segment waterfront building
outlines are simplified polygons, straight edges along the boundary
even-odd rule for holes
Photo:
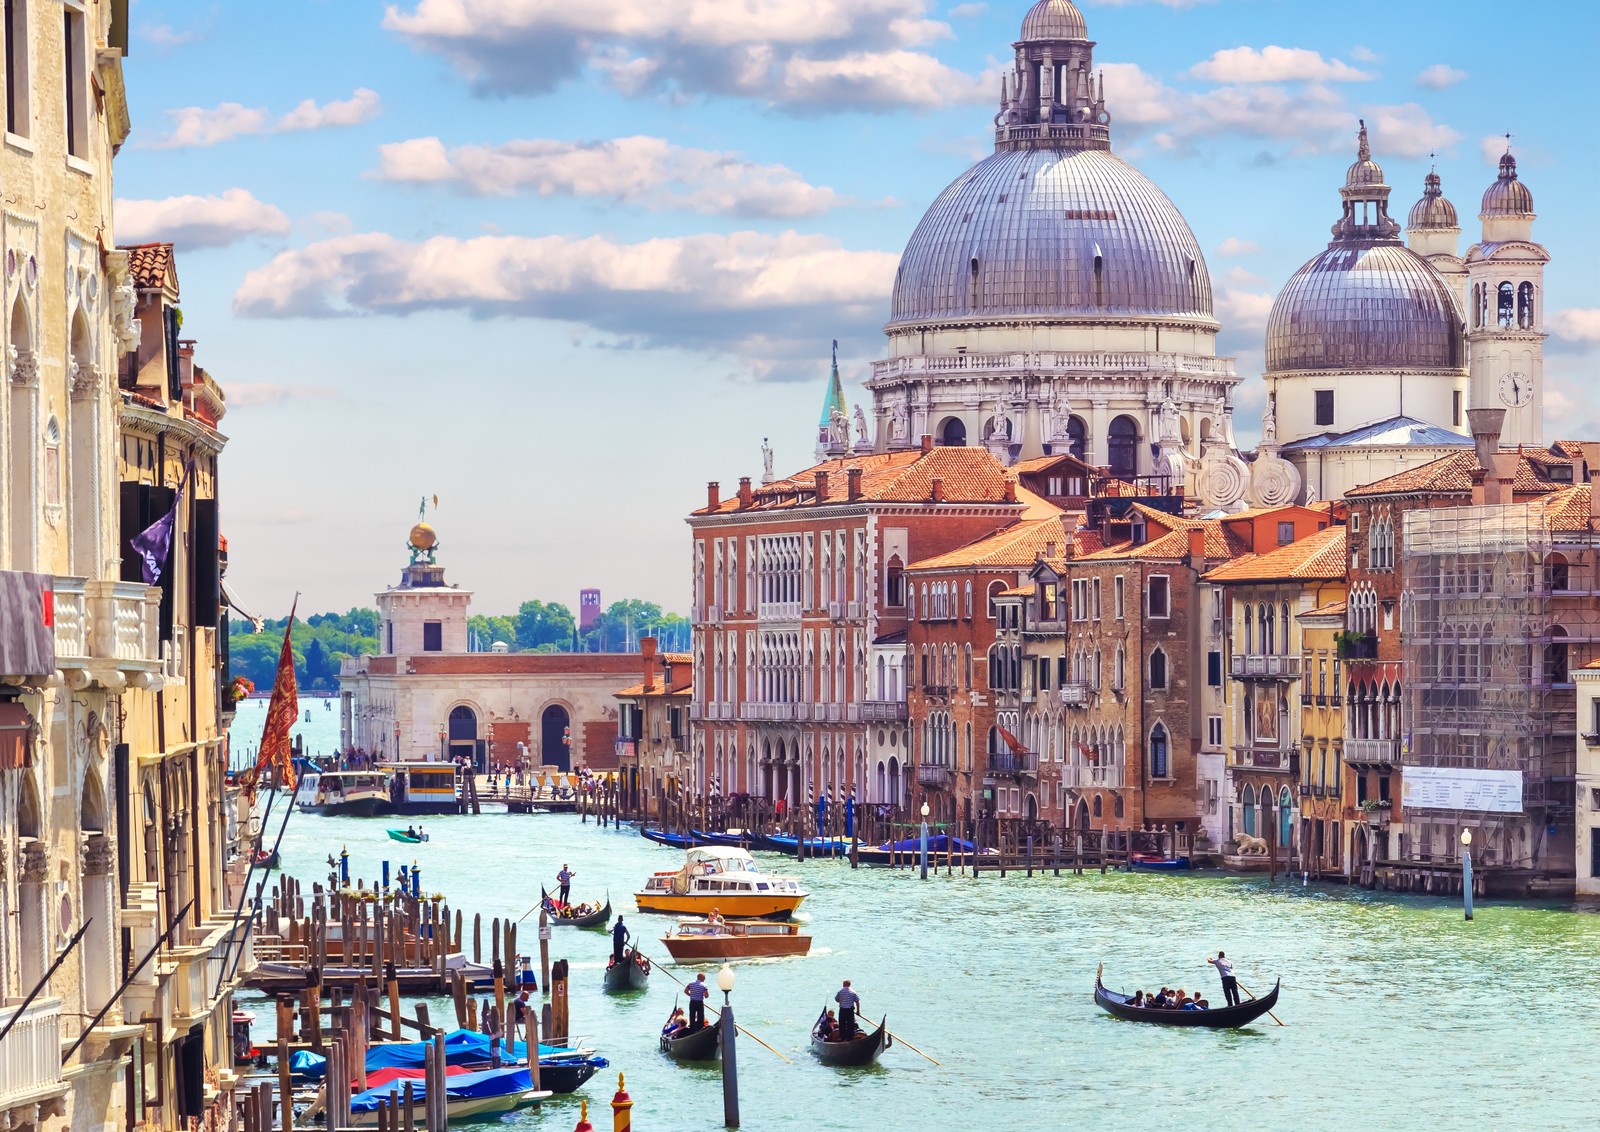
[[[346,752],[360,751],[381,760],[424,761],[467,759],[480,773],[526,766],[568,771],[583,766],[600,771],[616,769],[617,711],[613,695],[620,678],[639,672],[638,654],[468,652],[467,626],[472,593],[446,581],[444,566],[437,561],[438,536],[431,524],[418,522],[407,539],[410,559],[398,583],[375,594],[379,615],[379,654],[344,659],[340,671],[341,745]]]
[[[1206,578],[1226,591],[1231,712],[1227,727],[1231,754],[1229,762],[1230,841],[1242,834],[1265,841],[1286,866],[1303,846],[1297,837],[1303,737],[1308,733],[1302,699],[1304,685],[1305,626],[1299,615],[1326,607],[1346,597],[1346,529],[1319,512],[1300,508],[1316,518],[1309,533],[1293,512],[1284,518],[1260,517],[1278,529],[1274,542],[1210,571]],[[1332,665],[1330,694],[1340,695],[1340,673]]]
[[[616,746],[617,765],[626,806],[652,819],[662,816],[664,798],[682,798],[689,777],[690,741],[689,710],[693,695],[691,654],[657,652],[657,639],[648,636],[640,638],[642,681],[613,693],[619,705]]]
[[[1299,815],[1300,868],[1316,876],[1340,876],[1351,880],[1353,862],[1359,860],[1345,835],[1373,816],[1383,819],[1377,803],[1356,805],[1355,772],[1344,759],[1345,729],[1344,699],[1349,679],[1338,644],[1345,627],[1347,601],[1342,597],[1294,614],[1301,628]]]
[[[1577,835],[1575,867],[1577,893],[1581,896],[1600,897],[1600,660],[1595,660],[1573,671],[1576,697],[1576,775],[1577,789],[1575,826]]]
[[[929,438],[916,450],[836,456],[797,475],[773,476],[769,448],[761,486],[742,477],[736,493],[724,498],[719,483],[709,484],[706,504],[688,517],[693,539],[694,727],[696,794],[714,781],[723,795],[744,793],[796,806],[832,792],[837,800],[856,788],[858,802],[903,798],[910,763],[891,752],[904,749],[904,730],[882,705],[892,676],[885,642],[906,631],[910,593],[905,573],[909,564],[958,547],[1018,521],[1026,509],[999,459],[983,449],[935,447]],[[869,686],[868,653],[887,662]],[[867,765],[869,738],[880,757]]]

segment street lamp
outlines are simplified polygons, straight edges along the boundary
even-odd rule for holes
[[[928,873],[928,846],[929,836],[928,819],[930,812],[930,807],[925,799],[920,810],[922,819],[920,837],[920,878],[926,881]]]
[[[724,1099],[725,1127],[738,1129],[740,1125],[735,1040],[735,1023],[731,1006],[730,995],[735,983],[735,975],[728,964],[724,963],[717,976],[717,985],[724,995],[724,1007],[720,1021],[722,1054],[722,1076]]]
[[[1463,900],[1465,920],[1469,921],[1473,920],[1472,897],[1472,886],[1473,888],[1470,848],[1472,837],[1470,829],[1463,829],[1461,835],[1463,879]]]

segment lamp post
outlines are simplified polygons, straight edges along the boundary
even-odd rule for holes
[[[929,838],[928,819],[930,812],[929,804],[924,800],[920,809],[922,820],[920,834],[920,878],[926,881],[928,873],[928,842]]]
[[[1472,869],[1470,851],[1472,837],[1470,829],[1463,829],[1461,834],[1463,879],[1463,900],[1465,920],[1470,922],[1473,918],[1472,897]]]
[[[397,762],[400,760],[400,747],[401,729],[397,720],[394,727],[394,737],[395,743],[394,756]]]
[[[445,725],[441,723],[439,731],[440,757],[441,761],[446,761],[446,742],[447,734]]]
[[[724,1100],[725,1127],[737,1129],[740,1125],[735,1040],[736,1033],[730,995],[735,983],[735,974],[725,962],[717,976],[717,985],[724,995],[724,1009],[720,1020],[722,1056],[722,1077]]]

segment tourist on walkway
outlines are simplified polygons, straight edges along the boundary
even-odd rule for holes
[[[1233,973],[1233,963],[1226,958],[1224,951],[1219,950],[1217,957],[1213,959],[1208,958],[1207,962],[1216,967],[1219,974],[1227,1006],[1238,1006],[1240,1002],[1237,983]]]
[[[559,890],[559,903],[564,906],[569,904],[570,887],[574,874],[570,869],[570,865],[564,864],[557,875]]]
[[[705,980],[705,975],[702,971],[686,988],[686,994],[689,1001],[689,1031],[696,1031],[705,1025],[704,1003],[708,993],[708,987]]]
[[[851,982],[847,978],[835,996],[835,1000],[839,1007],[838,1021],[839,1025],[839,1040],[843,1041],[852,1039],[856,1033],[855,1017],[860,1004],[859,995],[851,989]]]
[[[623,917],[619,914],[611,932],[613,940],[613,963],[623,962],[625,945],[631,937],[631,933],[624,926]]]

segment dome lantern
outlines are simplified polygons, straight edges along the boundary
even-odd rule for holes
[[[1343,201],[1343,214],[1332,230],[1336,240],[1395,239],[1399,234],[1399,225],[1386,213],[1390,187],[1385,183],[1382,169],[1372,158],[1365,122],[1361,119],[1358,137],[1358,158],[1347,170],[1346,184],[1339,190]]]
[[[1039,0],[1025,15],[1018,40],[1014,44],[1015,59],[1012,71],[1003,77],[1000,109],[995,118],[997,150],[1029,148],[1110,149],[1109,116],[1105,107],[1103,75],[1098,77],[1093,72],[1092,48],[1083,16],[1071,0]]]
[[[1486,220],[1492,217],[1511,217],[1531,219],[1534,215],[1532,195],[1525,184],[1519,180],[1515,158],[1508,149],[1499,161],[1499,177],[1484,193],[1481,205],[1480,218]]]
[[[1460,230],[1455,206],[1442,195],[1441,179],[1436,171],[1431,171],[1425,179],[1424,195],[1410,210],[1407,225],[1408,231],[1445,230]]]

